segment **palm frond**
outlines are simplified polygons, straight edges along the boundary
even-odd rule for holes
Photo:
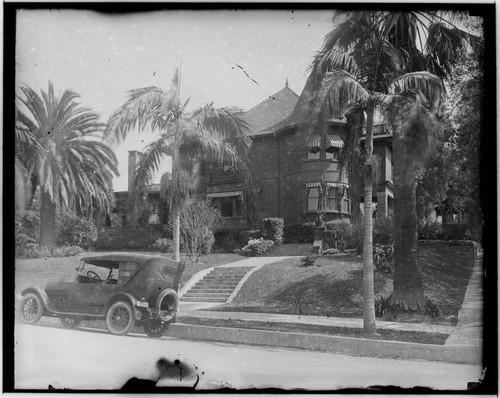
[[[389,94],[399,94],[408,91],[420,91],[429,99],[430,103],[440,105],[445,98],[446,92],[443,82],[439,77],[428,72],[415,72],[411,73],[405,74],[393,80],[388,90]]]
[[[139,132],[145,129],[155,118],[165,118],[169,115],[165,115],[173,109],[163,108],[168,101],[165,97],[165,92],[159,88],[155,87],[147,87],[143,88],[130,90],[127,101],[117,110],[111,115],[104,133],[104,137],[111,142],[115,141],[119,142],[125,139],[126,135],[132,130],[137,129]]]

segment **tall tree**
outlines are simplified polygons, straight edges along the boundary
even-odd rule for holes
[[[244,164],[237,148],[248,148],[251,143],[248,133],[248,125],[242,117],[242,112],[235,108],[216,108],[211,104],[198,108],[191,112],[186,110],[187,102],[180,101],[180,74],[177,70],[170,88],[166,91],[156,87],[149,87],[130,90],[128,99],[110,118],[106,132],[107,137],[118,141],[124,139],[129,132],[149,129],[157,135],[151,144],[146,148],[136,173],[134,191],[139,192],[150,182],[154,172],[158,170],[161,160],[166,156],[172,156],[172,177],[168,191],[173,215],[173,230],[174,260],[180,261],[180,228],[179,210],[181,203],[189,197],[191,179],[196,173],[200,160],[208,155],[220,162],[227,162],[234,166]]]
[[[99,120],[99,115],[90,110],[79,105],[79,94],[67,89],[58,97],[54,92],[54,85],[49,81],[48,91],[41,90],[41,95],[28,86],[22,86],[17,97],[16,122],[16,138],[30,137],[31,141],[19,141],[19,158],[35,186],[40,188],[40,244],[50,247],[54,246],[56,237],[55,224],[56,208],[96,208],[108,212],[114,201],[112,182],[113,175],[118,175],[117,162],[114,152],[97,138],[101,137],[105,127]]]
[[[367,114],[365,146],[368,150],[365,156],[370,156],[373,119],[372,104],[390,104],[389,111],[404,117],[400,109],[413,109],[408,103],[408,96],[389,99],[380,94],[401,94],[413,90],[413,99],[422,98],[418,91],[424,92],[432,106],[443,94],[441,79],[447,75],[467,48],[480,49],[481,39],[456,27],[453,23],[457,16],[451,13],[414,11],[402,12],[375,11],[371,12],[357,12],[335,13],[334,22],[342,21],[325,39],[323,47],[313,63],[324,77],[323,87],[336,86],[337,93],[346,84],[359,86],[351,94],[356,98],[356,93],[360,93],[359,85],[365,87],[371,100],[366,102],[363,111]],[[403,280],[419,273],[417,251],[417,222],[406,222],[416,211],[409,214],[395,214],[395,228],[406,231],[409,238],[395,242],[395,253],[399,252],[395,267],[405,271],[396,273],[392,303],[407,309],[423,308],[423,287],[421,283],[409,290],[404,289],[410,282]],[[395,185],[400,181],[406,181],[409,175],[396,175],[412,168],[411,163],[415,157],[406,158],[395,154],[394,165],[394,175]],[[394,212],[404,212],[411,206],[415,207],[414,196],[406,194],[395,186],[395,201],[400,201]],[[371,219],[365,215],[365,233],[364,252],[369,250]],[[402,131],[403,121],[397,116],[389,119],[395,123],[393,130]],[[369,182],[365,174],[365,210],[371,190],[367,186]],[[434,128],[428,129],[418,129],[422,133],[433,132]],[[423,116],[420,100],[417,115]],[[370,273],[369,259],[364,268]],[[371,163],[367,157],[365,161],[368,168]],[[406,245],[408,239],[413,241],[413,245]],[[405,140],[401,140],[395,145],[404,144]],[[418,299],[412,299],[416,290]],[[393,148],[395,153],[401,146]],[[423,126],[418,123],[410,126]],[[363,93],[362,98],[369,98]],[[427,141],[424,137],[420,142]],[[399,222],[405,222],[403,227]]]

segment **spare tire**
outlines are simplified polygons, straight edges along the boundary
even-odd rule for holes
[[[179,299],[177,294],[174,290],[170,289],[166,289],[158,296],[156,304],[156,308],[159,319],[163,322],[170,322],[174,321],[178,311],[179,305]]]

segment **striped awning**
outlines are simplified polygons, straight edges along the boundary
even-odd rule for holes
[[[211,193],[207,194],[208,199],[209,198],[213,198],[228,197],[241,196],[243,195],[242,191],[232,191],[230,192],[223,192]]]
[[[344,145],[344,143],[341,138],[337,135],[330,135],[330,134],[326,136],[326,146],[327,148],[330,147],[342,148]]]
[[[329,188],[340,188],[345,187],[345,184],[337,183],[326,183],[326,187]]]
[[[321,144],[321,136],[319,135],[312,135],[307,138],[306,145],[307,148],[320,148]]]
[[[321,183],[319,182],[316,182],[312,183],[306,183],[306,188],[321,188]]]

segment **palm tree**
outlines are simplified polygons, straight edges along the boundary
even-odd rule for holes
[[[355,127],[356,122],[364,120],[355,113],[363,112],[366,116],[365,161],[367,170],[371,167],[372,133],[374,111],[381,106],[392,104],[387,109],[402,116],[400,109],[408,109],[409,92],[415,100],[422,97],[418,92],[424,92],[429,98],[431,104],[442,97],[444,90],[440,78],[445,77],[462,52],[469,46],[476,48],[480,47],[480,41],[475,37],[460,30],[449,21],[453,19],[450,14],[434,12],[397,12],[375,11],[338,13],[334,14],[334,21],[343,20],[336,28],[325,37],[324,45],[313,63],[313,68],[324,81],[318,90],[317,106],[321,106],[333,88],[337,95],[343,93],[359,100],[348,116],[347,126],[354,136],[348,140],[356,144],[360,129]],[[412,309],[422,308],[423,301],[410,299],[413,293],[403,287],[409,285],[408,279],[419,273],[415,248],[417,244],[417,224],[412,222],[401,223],[408,217],[412,218],[413,214],[406,215],[407,209],[414,205],[410,196],[404,194],[396,186],[406,179],[396,174],[408,170],[413,170],[413,166],[405,164],[414,160],[415,156],[400,156],[395,152],[408,153],[410,146],[402,152],[400,145],[406,142],[395,137],[394,157],[395,200],[400,202],[395,208],[395,236],[402,230],[415,241],[411,246],[398,238],[395,242],[395,266],[398,270],[395,274],[394,291],[390,302]],[[371,212],[371,173],[367,171],[365,175],[364,251],[364,285],[369,291],[364,293],[365,307],[365,332],[374,317],[371,311],[373,275],[371,236],[372,225]],[[418,291],[417,297],[423,297],[423,286],[416,277],[413,291]],[[402,121],[394,116],[391,121],[400,123],[393,126],[396,136],[401,130]],[[420,101],[416,115],[424,115]],[[432,132],[432,128],[417,130],[421,133]],[[353,146],[346,145],[343,152],[352,151]],[[388,97],[384,94],[399,94],[394,97]],[[407,272],[412,268],[416,272]],[[408,172],[405,177],[411,178]]]
[[[172,177],[168,191],[173,215],[173,230],[174,260],[180,261],[180,225],[179,210],[181,203],[190,196],[190,180],[199,168],[200,160],[208,156],[220,162],[225,161],[234,166],[244,164],[238,148],[249,148],[251,141],[247,134],[248,126],[240,111],[235,108],[214,108],[212,103],[188,112],[186,108],[188,101],[180,103],[180,74],[177,70],[168,92],[156,87],[148,87],[130,90],[128,99],[110,118],[105,136],[117,141],[124,139],[130,131],[142,131],[148,128],[158,133],[153,142],[146,148],[136,173],[135,182],[135,192],[140,191],[151,179],[153,174],[159,167],[161,160],[166,156],[172,156]]]
[[[50,247],[54,246],[56,237],[55,224],[56,208],[66,209],[87,208],[109,211],[114,202],[112,183],[113,175],[118,175],[117,160],[112,150],[98,139],[103,133],[105,125],[99,121],[99,115],[86,108],[80,106],[78,102],[79,95],[70,90],[65,90],[60,97],[55,96],[53,84],[49,81],[48,92],[41,90],[41,96],[28,86],[22,86],[17,97],[16,124],[17,139],[22,136],[30,137],[32,141],[20,141],[19,156],[35,187],[40,187],[40,244]]]

